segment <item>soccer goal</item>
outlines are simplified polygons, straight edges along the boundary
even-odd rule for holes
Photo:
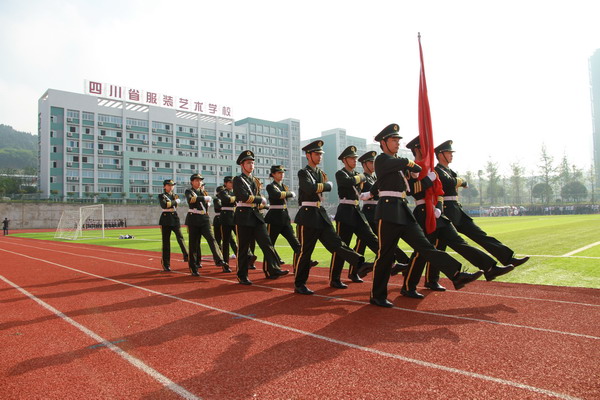
[[[104,204],[83,206],[75,210],[65,210],[61,216],[54,238],[72,240],[96,238],[104,238]]]

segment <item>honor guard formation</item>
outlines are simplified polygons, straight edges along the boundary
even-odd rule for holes
[[[362,278],[372,272],[371,304],[383,307],[394,307],[388,299],[388,284],[390,277],[401,273],[404,278],[401,295],[421,300],[424,296],[416,290],[421,277],[425,273],[424,287],[435,292],[447,290],[439,282],[439,273],[444,273],[456,291],[482,276],[488,281],[510,272],[530,258],[516,258],[514,251],[479,228],[463,210],[458,200],[458,190],[469,186],[449,166],[454,156],[451,139],[434,148],[438,164],[430,170],[422,170],[423,156],[419,135],[405,146],[412,151],[415,161],[397,156],[401,138],[398,124],[389,124],[373,139],[380,144],[381,154],[371,151],[359,156],[354,146],[349,146],[337,157],[345,166],[335,173],[339,201],[333,223],[323,205],[323,193],[331,191],[334,185],[319,167],[324,156],[323,141],[317,140],[303,147],[307,163],[306,167],[298,171],[299,191],[297,195],[284,183],[286,168],[282,165],[271,166],[270,177],[274,180],[267,185],[265,195],[262,182],[254,176],[254,153],[249,150],[243,151],[236,160],[242,172],[237,177],[226,176],[213,197],[206,192],[201,174],[192,174],[189,187],[184,193],[189,207],[185,220],[189,239],[187,250],[182,236],[177,209],[181,199],[173,192],[174,180],[163,181],[164,191],[158,196],[162,211],[159,222],[162,234],[162,266],[164,271],[170,271],[170,235],[174,233],[192,275],[197,277],[201,268],[201,237],[205,239],[211,251],[215,265],[225,273],[232,273],[229,260],[235,260],[237,279],[241,285],[252,285],[247,271],[255,268],[254,248],[257,243],[264,256],[262,266],[266,279],[277,279],[288,274],[281,266],[285,263],[274,248],[279,235],[283,236],[293,251],[294,293],[306,295],[315,293],[307,286],[311,268],[319,263],[311,257],[318,240],[331,254],[329,269],[329,284],[331,288],[346,289],[349,283],[364,283]],[[445,251],[448,246],[477,269],[474,273],[465,272],[462,264]],[[288,203],[296,200],[299,207],[295,217],[296,233],[288,211]],[[414,250],[409,258],[398,246],[400,238]],[[373,263],[365,261],[364,253],[367,246],[376,256]],[[349,264],[347,282],[343,282],[342,273],[345,263]],[[467,243],[461,233],[483,248],[486,252]],[[416,207],[410,210],[406,195],[414,197]],[[363,173],[355,171],[358,161],[362,166]],[[356,235],[355,249],[348,247]],[[434,228],[429,228],[429,221],[435,221]]]

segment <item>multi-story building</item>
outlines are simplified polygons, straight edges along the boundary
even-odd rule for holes
[[[590,88],[592,111],[593,137],[593,151],[594,167],[596,179],[596,187],[600,186],[600,49],[597,49],[589,59]]]
[[[235,123],[228,107],[218,108],[215,104],[196,102],[181,98],[156,94],[112,85],[89,82],[89,95],[50,89],[39,99],[38,129],[39,151],[39,188],[42,194],[78,198],[98,197],[120,199],[143,199],[163,191],[162,182],[166,179],[174,179],[178,184],[175,189],[181,194],[189,184],[190,175],[199,172],[204,176],[207,189],[212,193],[222,182],[224,176],[241,173],[235,162],[240,151],[251,148],[258,157],[256,175],[264,180],[268,178],[270,164],[289,164],[290,160],[299,162],[299,148],[300,126],[298,120],[291,119],[279,122],[247,119]],[[126,98],[133,94],[137,93],[133,100]]]

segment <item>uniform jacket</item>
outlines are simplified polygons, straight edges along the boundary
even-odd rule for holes
[[[365,223],[368,223],[364,215],[359,208],[359,195],[361,191],[361,188],[366,179],[364,175],[354,171],[350,172],[343,168],[341,170],[337,171],[335,176],[338,189],[338,195],[341,200],[354,200],[356,204],[346,204],[340,203],[337,208],[335,220],[351,226],[356,226],[358,221],[361,220]]]
[[[363,184],[361,193],[370,192],[374,187],[376,183],[376,176],[364,173],[366,179]],[[375,219],[376,204],[363,204],[362,211],[368,221],[373,222]],[[378,195],[374,194],[370,200],[376,201],[380,198]]]
[[[287,199],[292,197],[292,192],[290,192],[288,187],[284,184],[279,184],[274,181],[267,185],[266,188],[270,205],[283,205],[287,207]],[[265,217],[265,222],[269,224],[285,226],[291,223],[290,217],[287,208],[283,209],[269,209]]]
[[[159,221],[159,225],[164,226],[175,226],[180,227],[180,222],[179,217],[176,211],[177,207],[176,199],[180,198],[178,195],[172,192],[168,193],[164,190],[160,195],[159,193],[158,198],[160,205],[163,210],[168,210],[172,209],[174,211],[162,211]]]
[[[320,168],[313,169],[308,165],[303,169],[299,170],[298,174],[299,182],[299,190],[298,201],[300,206],[294,221],[298,224],[318,229],[323,228],[326,224],[333,225],[324,207],[320,203],[318,207],[301,206],[303,202],[322,202],[322,193],[331,191],[332,187],[327,181],[327,176]]]
[[[425,198],[426,190],[433,186],[433,182],[426,176],[420,180],[412,177],[409,179],[410,193],[413,196],[415,200],[422,200]],[[426,217],[427,213],[425,204],[415,206],[413,213],[417,221],[424,231],[426,226]],[[439,218],[436,219],[436,229],[451,223],[449,219],[442,214]],[[441,209],[441,198],[439,202],[437,207]]]
[[[458,188],[463,184],[464,180],[458,177],[454,171],[438,163],[435,168],[443,188],[444,196],[458,196]],[[458,201],[444,201],[443,206],[443,212],[455,225],[459,225],[463,219],[473,219],[462,210],[462,207]]]
[[[208,194],[204,189],[200,188],[198,190],[191,188],[185,191],[185,196],[190,210],[196,210],[205,211],[205,214],[199,214],[188,212],[185,220],[185,224],[189,226],[200,226],[206,224],[210,224],[210,216],[208,215],[209,207],[209,202],[205,201],[205,196],[208,196]]]
[[[215,216],[213,220],[213,225],[217,225],[220,224],[221,203],[221,200],[216,196],[217,197],[213,197],[213,201],[214,213]]]
[[[253,227],[265,223],[264,217],[260,212],[259,204],[260,206],[262,204],[263,198],[260,193],[261,187],[261,183],[259,179],[255,177],[246,175],[243,173],[233,179],[233,190],[237,202],[242,202],[252,206],[250,207],[236,207],[234,218],[234,221],[236,225]]]
[[[381,219],[387,222],[403,225],[416,221],[408,206],[405,198],[382,196],[380,192],[385,191],[405,192],[407,188],[403,174],[410,177],[410,169],[421,170],[414,162],[405,158],[401,158],[389,155],[385,153],[380,153],[375,160],[375,171],[378,178],[376,186],[380,194],[380,197],[377,205],[375,217],[377,220]]]
[[[217,196],[220,201],[222,207],[235,207],[236,198],[233,191],[225,189],[220,192]],[[223,210],[221,207],[220,218],[221,224],[227,226],[234,226],[234,211],[230,210]]]

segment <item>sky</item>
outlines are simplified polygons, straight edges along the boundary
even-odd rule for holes
[[[435,143],[453,139],[456,152],[452,167],[460,172],[483,170],[488,160],[497,163],[501,174],[510,175],[510,164],[519,163],[529,173],[537,172],[542,145],[557,162],[566,155],[571,163],[587,170],[592,163],[592,119],[589,82],[588,59],[600,45],[600,1],[426,1],[356,1],[352,0],[256,1],[199,0],[189,1],[128,0],[80,1],[52,0],[0,0],[0,122],[23,131],[37,133],[37,101],[48,88],[83,93],[85,79],[229,104],[235,119],[250,117],[277,121],[292,117],[300,120],[302,140],[319,136],[322,131],[344,127],[348,135],[366,138],[371,144],[374,136],[389,123],[398,123],[406,143],[418,134],[418,88],[420,67],[417,34],[421,34]]]

